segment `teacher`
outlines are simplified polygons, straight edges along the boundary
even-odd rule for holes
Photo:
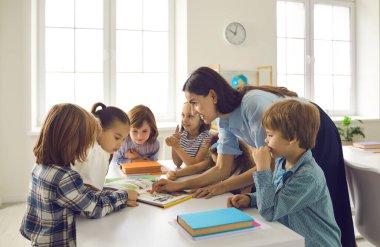
[[[218,119],[219,134],[218,155],[216,166],[199,176],[190,180],[178,181],[160,180],[155,184],[153,189],[157,191],[176,191],[186,189],[195,189],[210,185],[195,192],[195,197],[208,197],[253,184],[253,176],[254,168],[238,176],[229,177],[230,172],[233,168],[233,158],[241,153],[238,143],[238,138],[253,147],[264,146],[266,134],[262,124],[262,116],[265,110],[273,103],[285,97],[297,97],[297,94],[284,88],[267,86],[257,87],[253,86],[245,87],[240,91],[233,89],[225,79],[213,70],[207,67],[200,67],[190,75],[183,87],[187,100],[192,105],[193,114],[198,113],[205,123],[210,124],[213,120]],[[320,127],[316,141],[316,145],[312,152],[315,159],[324,172],[333,204],[335,218],[342,234],[341,238],[342,246],[348,247],[355,246],[354,232],[345,173],[343,156],[340,137],[335,125],[326,113],[317,106],[320,113]],[[303,101],[307,100],[299,98]]]

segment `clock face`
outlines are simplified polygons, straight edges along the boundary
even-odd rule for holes
[[[228,42],[234,45],[238,45],[242,44],[245,40],[246,36],[246,31],[243,25],[237,22],[233,22],[228,25],[225,30],[225,37]]]

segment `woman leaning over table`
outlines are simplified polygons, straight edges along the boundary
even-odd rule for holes
[[[242,140],[252,147],[265,146],[264,140],[266,135],[261,123],[263,112],[273,103],[285,97],[297,97],[297,94],[284,88],[265,86],[257,87],[253,86],[245,87],[241,92],[232,88],[225,79],[212,69],[202,66],[192,73],[184,85],[183,90],[188,101],[192,106],[194,114],[198,113],[206,124],[218,119],[219,134],[218,157],[216,166],[196,178],[183,181],[177,181],[161,180],[155,184],[154,191],[176,191],[186,189],[199,189],[195,192],[194,197],[210,197],[252,184],[254,168],[238,176],[228,178],[233,165],[234,156],[241,154],[238,144],[238,139]],[[342,246],[348,247],[355,246],[354,234],[347,185],[345,177],[344,163],[340,138],[334,123],[322,109],[318,107],[320,114],[321,125],[317,136],[316,145],[312,152],[314,157],[324,172],[332,200],[335,218],[341,230],[341,238]],[[307,99],[299,99],[305,101]]]

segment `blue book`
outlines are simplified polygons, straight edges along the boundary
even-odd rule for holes
[[[221,209],[205,211],[193,213],[183,214],[177,216],[177,221],[191,236],[195,237],[207,235],[220,233],[224,232],[233,231],[255,227],[259,225],[252,217],[234,207]]]

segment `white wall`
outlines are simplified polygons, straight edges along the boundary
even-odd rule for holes
[[[356,90],[358,95],[357,110],[357,115],[364,116],[371,118],[379,118],[380,114],[380,96],[379,73],[380,64],[379,61],[379,49],[380,45],[379,40],[379,0],[356,0],[356,36],[357,48],[356,52],[357,64],[357,85]]]
[[[236,70],[253,70],[260,65],[271,65],[276,67],[276,1],[274,0],[202,0],[190,0],[188,4],[188,68],[190,72],[200,66],[204,66],[210,64],[221,64],[221,69]],[[247,37],[244,43],[239,46],[234,46],[229,44],[225,41],[224,34],[225,27],[231,22],[239,22],[244,25],[247,33]]]
[[[183,100],[182,86],[188,74],[199,66],[218,63],[225,69],[238,70],[250,70],[259,65],[276,65],[275,4],[275,0],[176,0],[177,15],[178,21],[175,28],[177,40],[176,72],[178,103]],[[31,127],[31,96],[30,87],[31,81],[30,14],[30,0],[0,0],[0,146],[0,198],[2,203],[25,200],[30,176],[30,171],[34,162],[34,157],[32,151],[36,136],[28,135]],[[247,40],[240,46],[231,46],[224,40],[223,33],[225,26],[232,21],[239,21],[247,28]],[[375,140],[380,140],[379,121],[369,121],[365,126],[365,132]],[[170,152],[162,142],[164,137],[171,133],[172,127],[160,128],[160,136],[161,146],[160,159],[170,158]],[[373,85],[376,89],[374,97],[377,104],[372,107],[379,107],[378,101],[379,95],[379,77],[370,76]],[[374,70],[379,70],[379,64]],[[362,76],[367,76],[364,70]]]

